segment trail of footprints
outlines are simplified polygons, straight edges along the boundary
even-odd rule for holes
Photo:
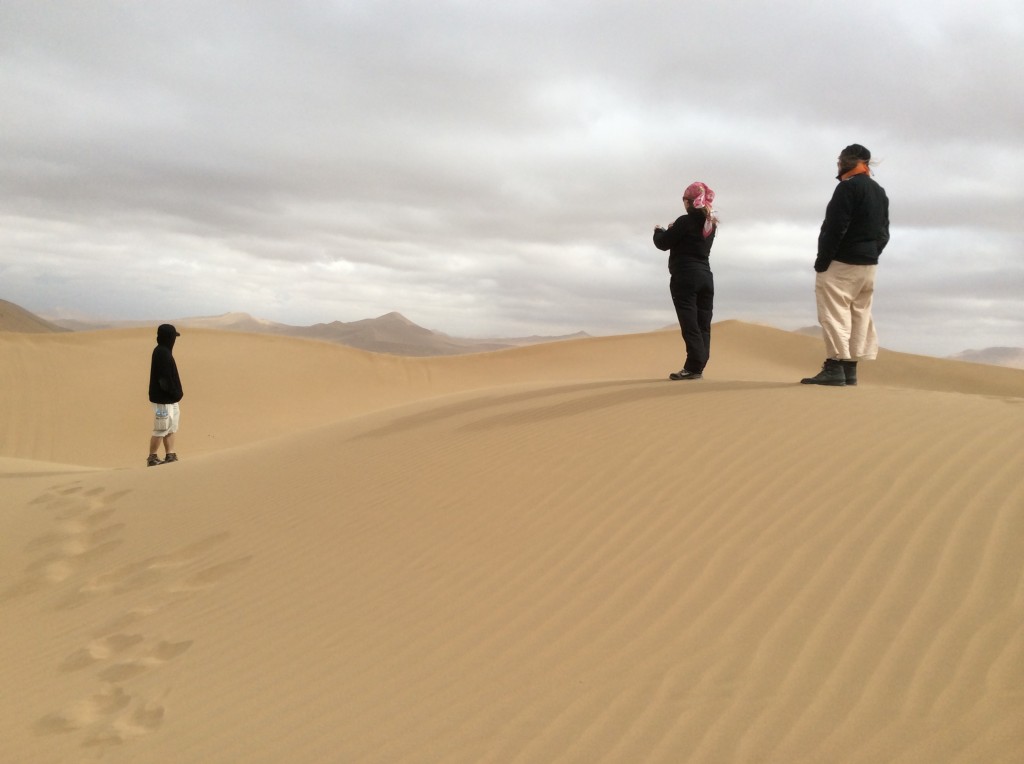
[[[103,750],[159,730],[164,721],[167,688],[154,697],[131,692],[132,679],[155,672],[186,654],[193,644],[192,640],[173,640],[147,634],[143,628],[146,619],[212,587],[250,562],[250,557],[216,561],[216,550],[228,537],[227,533],[213,535],[172,551],[110,569],[101,568],[103,557],[121,545],[124,523],[115,522],[118,504],[130,491],[108,493],[102,488],[85,489],[80,481],[51,488],[31,502],[53,515],[53,530],[30,541],[24,549],[30,560],[19,579],[0,591],[0,607],[7,601],[50,590],[54,594],[53,605],[58,610],[76,609],[98,598],[123,596],[130,602],[134,593],[147,592],[145,603],[134,602],[125,611],[94,631],[88,643],[64,657],[56,667],[57,673],[93,672],[97,682],[95,691],[62,709],[42,716],[33,726],[37,735],[79,735],[82,748]]]

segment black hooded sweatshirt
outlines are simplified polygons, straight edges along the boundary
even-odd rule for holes
[[[172,352],[176,337],[172,330],[165,332],[161,326],[157,336],[157,345],[154,349],[152,355],[149,388],[149,400],[154,403],[177,403],[183,398],[183,390],[174,358]]]

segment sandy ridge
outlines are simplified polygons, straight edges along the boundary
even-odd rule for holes
[[[203,454],[405,403],[469,391],[524,383],[587,382],[622,379],[664,380],[667,369],[677,368],[681,342],[675,332],[575,340],[477,355],[426,359],[379,355],[311,340],[193,330],[175,348],[185,383],[184,417],[192,423],[191,452]],[[137,463],[139,421],[147,416],[148,357],[153,345],[152,331],[137,329],[42,335],[0,333],[0,456],[95,466],[127,466]],[[716,324],[715,377],[723,380],[792,383],[820,366],[820,343],[812,338],[739,322]],[[1024,396],[1024,372],[887,352],[863,374],[868,384],[1013,396]],[[88,440],[62,435],[63,422],[70,419],[78,431],[91,434]]]
[[[460,366],[346,360],[346,375],[307,385],[313,402],[297,402],[292,428],[209,450],[165,469],[126,468],[57,474],[8,459],[0,548],[0,615],[25,627],[0,632],[0,649],[22,658],[4,677],[11,691],[0,718],[0,737],[16,760],[193,761],[1012,761],[1024,751],[1024,631],[1024,486],[1011,455],[1024,449],[1024,403],[996,392],[1015,378],[988,377],[979,394],[964,385],[959,364],[928,381],[936,391],[900,386],[892,380],[918,381],[918,361],[895,356],[876,365],[891,381],[850,390],[807,389],[791,382],[815,348],[766,343],[760,328],[724,327],[718,366],[732,374],[685,387],[626,372],[664,364],[662,335],[536,348],[459,360]],[[350,411],[310,428],[303,416],[346,382]],[[379,385],[356,398],[369,376]]]

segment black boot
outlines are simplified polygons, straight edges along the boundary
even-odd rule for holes
[[[845,382],[846,386],[857,386],[857,362],[852,360],[843,360],[840,361],[845,377]]]
[[[824,363],[822,369],[816,376],[802,379],[801,384],[813,384],[831,386],[846,386],[846,377],[840,361],[832,359],[827,359]]]
[[[669,379],[674,381],[693,380],[697,380],[702,379],[702,373],[689,371],[684,368],[678,372],[669,373]]]

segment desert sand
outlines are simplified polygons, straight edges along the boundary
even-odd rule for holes
[[[703,381],[672,383],[664,375],[681,364],[682,342],[675,331],[575,340],[490,353],[426,359],[381,355],[312,340],[200,330],[184,331],[174,351],[185,387],[177,464],[144,467],[151,415],[145,398],[153,329],[60,333],[0,332],[0,762],[1022,762],[1024,750],[1024,371],[886,352],[862,369],[858,388],[799,386],[822,362],[818,339],[734,321],[715,325],[712,362]]]

